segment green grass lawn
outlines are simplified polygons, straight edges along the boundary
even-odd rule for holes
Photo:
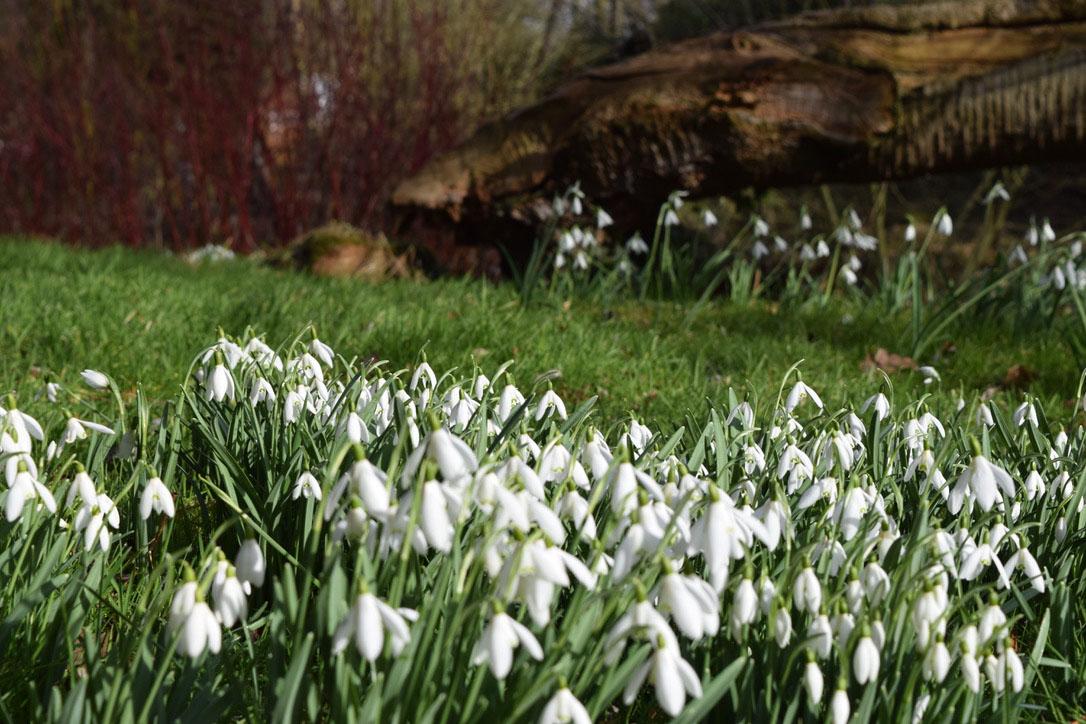
[[[840,300],[785,311],[763,301],[747,305],[714,302],[691,317],[687,305],[554,299],[523,308],[513,287],[478,280],[392,281],[377,285],[272,270],[244,261],[195,268],[169,255],[113,248],[97,251],[77,250],[51,243],[11,238],[0,241],[0,294],[2,309],[0,380],[6,388],[26,388],[42,370],[70,383],[85,366],[107,370],[127,387],[139,382],[154,399],[173,395],[191,358],[220,328],[232,335],[251,327],[275,346],[314,324],[320,336],[343,353],[389,360],[395,366],[413,365],[423,352],[437,370],[478,362],[485,372],[512,358],[519,382],[553,369],[560,372],[555,388],[575,402],[597,394],[604,419],[632,412],[665,428],[678,423],[686,412],[702,415],[707,399],[721,401],[729,387],[775,397],[784,373],[802,359],[802,377],[832,403],[867,396],[884,384],[881,373],[861,371],[863,358],[881,346],[893,352],[906,352],[907,319],[886,319],[871,305]],[[997,319],[981,323],[967,319],[948,330],[943,349],[922,362],[936,365],[942,382],[926,388],[915,371],[890,375],[895,393],[910,399],[927,392],[968,397],[1000,384],[1011,366],[1024,365],[1036,375],[1027,389],[1046,402],[1070,400],[1075,394],[1080,371],[1058,334],[1047,328],[1023,329],[1012,335]]]

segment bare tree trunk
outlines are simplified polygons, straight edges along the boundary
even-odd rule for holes
[[[439,158],[399,186],[392,201],[418,233],[442,236],[445,244],[519,234],[548,214],[548,205],[538,200],[577,181],[619,219],[637,223],[670,191],[682,187],[699,196],[728,194],[746,188],[843,181],[866,182],[1019,163],[1086,158],[1086,0],[978,0],[913,6],[884,6],[804,14],[792,19],[678,43],[588,73],[564,85],[549,98],[484,127],[459,148]]]

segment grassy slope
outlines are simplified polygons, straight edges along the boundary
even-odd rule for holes
[[[274,345],[299,332],[309,321],[340,353],[380,357],[400,366],[416,363],[421,348],[436,369],[470,364],[474,355],[486,372],[513,357],[522,383],[553,367],[562,372],[555,387],[574,401],[598,393],[604,419],[630,410],[665,427],[678,422],[685,411],[701,412],[707,399],[723,400],[729,386],[773,396],[787,368],[804,358],[803,377],[831,402],[868,395],[881,384],[881,375],[859,371],[862,358],[879,346],[901,351],[905,320],[886,320],[860,306],[838,302],[829,307],[779,312],[769,305],[715,304],[689,320],[683,307],[664,303],[603,305],[587,302],[539,304],[523,311],[513,289],[472,280],[444,280],[430,283],[392,282],[379,286],[272,271],[241,262],[195,269],[172,257],[114,249],[92,252],[10,238],[0,240],[0,350],[0,388],[28,386],[37,365],[72,383],[84,366],[106,369],[126,386],[139,380],[154,397],[173,394],[195,352],[214,338],[217,326],[234,335],[251,325]],[[964,323],[950,334],[957,352],[935,362],[943,375],[942,391],[964,390],[967,396],[1001,380],[1009,366],[1023,363],[1039,373],[1030,390],[1045,399],[1073,397],[1079,372],[1055,334],[1041,329],[1010,341],[998,325]],[[914,397],[926,391],[915,372],[892,376],[896,394]]]

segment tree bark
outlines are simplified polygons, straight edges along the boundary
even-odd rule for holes
[[[987,0],[819,12],[673,44],[593,71],[571,81],[543,101],[483,127],[457,149],[438,158],[396,188],[392,202],[407,226],[439,247],[518,233],[527,245],[525,231],[550,213],[545,198],[579,180],[589,195],[619,218],[639,222],[672,190],[686,188],[694,196],[725,195],[746,188],[843,181],[862,182],[1012,164],[1086,158],[1086,0]]]

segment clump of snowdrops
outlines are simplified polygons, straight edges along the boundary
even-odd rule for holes
[[[258,337],[221,337],[195,359],[181,394],[156,417],[138,393],[134,406],[106,374],[88,369],[82,385],[47,384],[37,419],[9,398],[1,411],[5,522],[0,530],[4,620],[0,632],[9,670],[4,710],[48,720],[230,717],[424,721],[583,721],[663,715],[692,721],[714,712],[755,720],[920,720],[1012,718],[1041,706],[1064,666],[1049,632],[1080,628],[1068,603],[1082,570],[1084,432],[1053,430],[1030,398],[1009,415],[990,404],[960,402],[943,410],[925,400],[892,400],[889,390],[834,411],[792,370],[775,399],[723,399],[709,418],[663,435],[633,418],[615,423],[593,419],[591,399],[573,410],[543,379],[523,384],[508,365],[492,371],[435,371],[425,362],[399,372],[340,356],[313,335],[274,351]]]

